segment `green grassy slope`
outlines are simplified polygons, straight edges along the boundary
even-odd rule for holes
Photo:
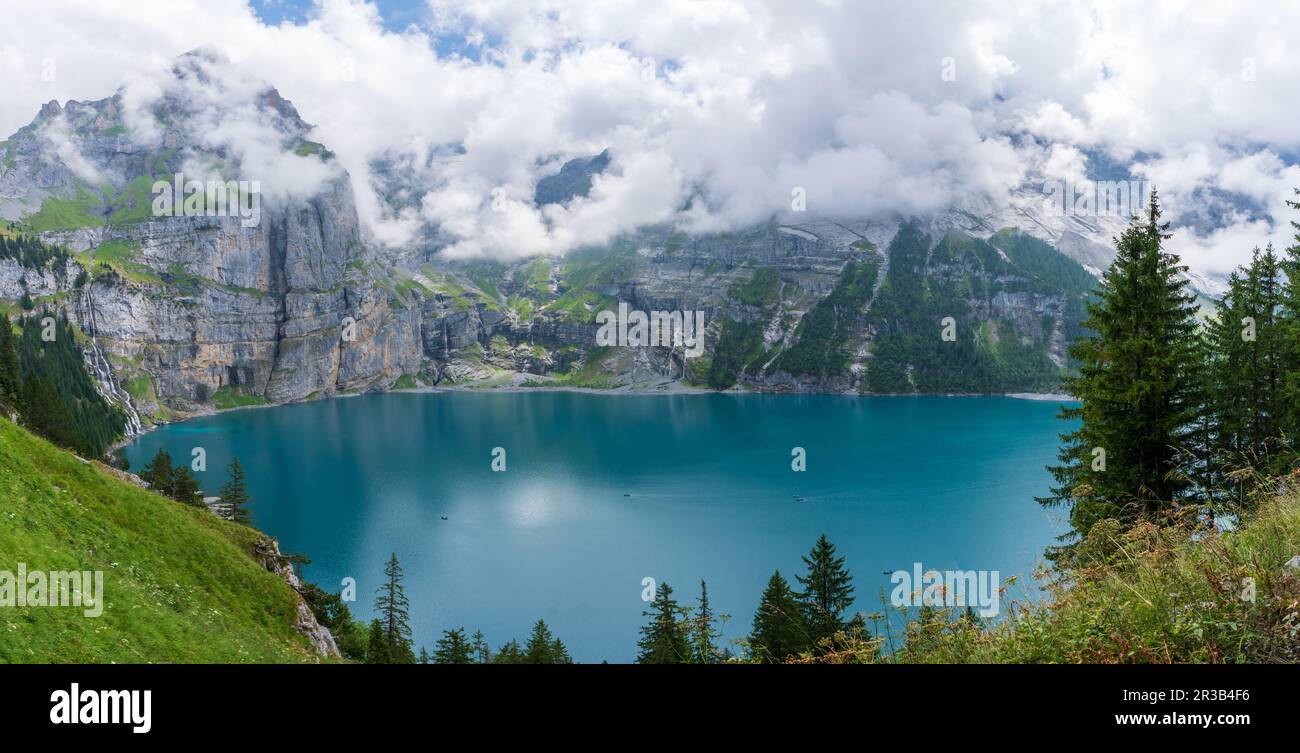
[[[979,625],[941,608],[933,621],[911,620],[904,635],[893,637],[894,642],[859,640],[829,661],[874,661],[920,663],[1300,663],[1300,568],[1287,564],[1300,554],[1300,478],[1292,478],[1284,494],[1264,500],[1236,531],[1216,533],[1145,523],[1123,532],[1111,521],[1101,521],[1089,534],[1079,552],[1080,565],[1049,586],[1045,598],[1030,602],[1004,593],[1003,612],[1009,616],[991,625]]]
[[[113,476],[110,468],[85,462],[0,418],[0,569],[16,573],[21,561],[30,570],[103,570],[105,606],[101,617],[86,617],[78,607],[0,607],[0,662],[303,662],[317,659],[305,638],[293,629],[297,596],[283,580],[261,567],[250,554],[259,532],[223,521],[205,511],[176,503]]]

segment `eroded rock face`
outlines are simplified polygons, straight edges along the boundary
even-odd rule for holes
[[[298,205],[266,211],[258,228],[241,228],[238,218],[170,218],[111,229],[111,240],[139,246],[138,274],[100,273],[81,291],[71,291],[74,315],[84,331],[92,332],[127,372],[136,366],[149,374],[157,397],[179,410],[201,410],[205,400],[223,388],[272,402],[287,402],[315,395],[390,383],[403,373],[419,370],[422,354],[418,311],[392,308],[388,298],[365,270],[364,248],[359,239],[355,210],[346,182],[339,182],[331,191]],[[27,287],[46,293],[61,287],[51,274],[34,281],[29,273]],[[344,340],[343,325],[350,318],[355,324],[352,339]]]
[[[156,418],[210,410],[213,397],[224,391],[248,401],[286,402],[339,391],[380,388],[421,367],[424,346],[420,310],[391,296],[362,239],[350,179],[321,146],[304,138],[310,129],[289,103],[268,87],[254,97],[245,116],[279,140],[290,172],[300,159],[304,171],[324,175],[315,189],[287,189],[267,175],[253,175],[232,149],[216,144],[202,131],[207,93],[223,92],[214,67],[222,61],[207,53],[194,53],[177,61],[174,85],[153,104],[152,121],[162,132],[141,138],[119,95],[93,102],[52,103],[7,142],[0,180],[0,216],[20,222],[15,229],[67,248],[75,256],[59,268],[26,269],[9,260],[0,260],[0,297],[16,299],[27,293],[63,310],[110,355],[116,381],[148,384],[142,400],[159,407]],[[200,214],[154,211],[152,183],[199,170],[223,180],[261,180],[258,221],[232,210]]]
[[[646,227],[612,241],[604,256],[523,261],[486,267],[440,260],[437,246],[392,251],[382,259],[364,241],[349,178],[323,146],[307,139],[312,127],[270,86],[232,104],[221,78],[221,59],[207,52],[183,56],[142,124],[118,95],[93,102],[51,103],[5,143],[0,164],[0,216],[74,254],[67,262],[33,270],[0,259],[0,297],[15,300],[26,293],[66,312],[108,357],[113,381],[139,405],[144,422],[177,418],[240,402],[284,403],[350,391],[389,389],[405,374],[436,384],[499,376],[501,370],[575,379],[577,384],[680,380],[702,385],[776,391],[865,391],[878,338],[897,324],[872,314],[877,292],[890,274],[890,246],[904,220],[806,218],[786,224],[773,221],[724,233],[689,237],[668,226]],[[976,254],[938,263],[922,254],[893,274],[981,292],[952,302],[971,324],[986,322],[988,344],[1011,336],[1063,366],[1071,315],[1064,293],[1026,268],[1003,269]],[[639,311],[703,312],[707,323],[701,357],[687,360],[680,348],[599,348],[594,314],[622,302]],[[258,222],[239,216],[162,216],[151,207],[153,182],[196,171],[231,180],[263,180]],[[855,299],[856,310],[833,311],[834,345],[850,355],[832,371],[799,369],[782,355],[813,335],[802,324],[840,286],[842,273],[854,263],[871,266],[870,294]],[[307,186],[250,173],[237,145],[215,143],[207,125],[235,112],[276,144],[290,172],[322,176]],[[1003,216],[988,207],[983,213],[959,212],[920,222],[932,245],[952,231],[986,238]],[[1054,241],[1101,265],[1107,251],[1072,225],[1055,230]],[[608,154],[571,175],[587,180],[608,162]]]
[[[10,259],[0,259],[0,298],[11,300],[19,300],[25,292],[34,297],[39,297],[53,295],[67,288],[75,279],[81,268],[73,261],[69,260],[62,265],[52,265],[39,269],[27,268]]]
[[[1078,276],[1089,277],[1082,267],[1074,266],[1072,276],[1043,271],[1073,264],[1039,238],[1027,254],[1043,258],[1040,269],[1030,257],[1014,261],[988,237],[937,224],[811,218],[796,224],[768,223],[729,233],[690,238],[667,227],[645,228],[618,241],[602,255],[576,254],[561,260],[526,260],[496,269],[488,279],[482,267],[430,258],[424,265],[444,276],[425,311],[424,350],[436,366],[425,371],[437,381],[473,378],[475,370],[507,369],[535,374],[570,375],[576,364],[582,374],[578,384],[601,382],[650,387],[668,378],[720,389],[734,387],[771,392],[832,392],[913,391],[927,387],[901,382],[879,387],[868,378],[882,335],[905,336],[920,344],[938,337],[939,319],[907,317],[909,303],[897,293],[878,296],[888,279],[898,288],[916,287],[918,299],[940,300],[968,331],[978,331],[977,347],[992,354],[1016,345],[1040,356],[1033,378],[1001,383],[996,373],[940,389],[990,392],[1051,389],[1066,363],[1067,332],[1077,327],[1083,308]],[[679,347],[600,348],[596,340],[595,312],[621,304],[642,312],[703,312],[706,321],[704,352],[687,359]],[[808,349],[783,359],[806,338],[817,338],[817,328],[832,328],[815,348],[843,352],[845,357],[825,360]],[[904,224],[924,247],[907,252],[892,250]],[[909,374],[910,360],[924,361],[923,351],[898,353],[895,347],[891,367]],[[847,288],[843,276],[853,266],[859,271]],[[997,235],[1004,246],[1016,240],[1015,233]]]
[[[297,575],[292,565],[281,552],[276,539],[261,539],[255,546],[254,555],[264,568],[284,579],[299,596],[296,611],[294,628],[304,635],[321,658],[330,659],[341,659],[342,657],[332,633],[320,624],[302,596],[306,588]]]

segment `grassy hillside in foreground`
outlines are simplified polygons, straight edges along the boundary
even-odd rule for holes
[[[30,570],[103,570],[105,606],[101,617],[87,617],[76,607],[0,607],[0,663],[201,662],[304,662],[318,658],[304,637],[293,629],[298,598],[287,583],[258,564],[250,554],[261,533],[229,523],[199,508],[187,507],[112,476],[106,467],[85,462],[0,418],[0,569],[16,573],[21,561]]]
[[[1009,617],[987,628],[961,618],[911,622],[898,652],[878,652],[880,641],[861,641],[827,661],[890,661],[907,663],[1300,663],[1300,567],[1286,565],[1300,554],[1300,487],[1293,481],[1286,492],[1261,504],[1236,532],[1208,533],[1143,524],[1123,533],[1109,520],[1094,526],[1079,553],[1084,565],[1052,585],[1043,601],[1011,604]]]

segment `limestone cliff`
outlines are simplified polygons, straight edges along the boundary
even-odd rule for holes
[[[301,160],[324,177],[309,190],[284,190],[265,174],[257,222],[221,208],[196,216],[158,216],[150,186],[178,174],[205,177],[210,182],[260,180],[246,158],[196,132],[203,124],[183,84],[221,62],[198,54],[177,62],[175,91],[168,90],[150,109],[158,134],[139,139],[119,95],[94,102],[49,103],[32,123],[4,142],[4,169],[0,177],[0,210],[13,222],[6,232],[34,233],[75,253],[63,269],[24,269],[11,260],[0,263],[0,296],[16,300],[26,293],[40,304],[64,309],[111,362],[112,380],[127,388],[148,418],[161,418],[239,403],[290,401],[342,391],[385,386],[421,365],[418,311],[393,308],[363,244],[349,178],[318,145],[304,139],[310,128],[274,89],[261,89],[246,106],[251,117],[281,141],[286,158]]]
[[[446,261],[435,243],[374,253],[358,218],[350,178],[289,102],[267,85],[226,80],[220,56],[200,50],[181,57],[155,98],[142,104],[122,94],[91,102],[51,103],[0,147],[0,233],[33,235],[68,249],[72,256],[35,266],[0,258],[0,298],[65,311],[85,335],[86,361],[105,393],[128,407],[134,426],[239,405],[288,402],[346,392],[535,375],[529,383],[607,388],[678,381],[715,389],[858,392],[1051,390],[1062,372],[1092,279],[1080,265],[1042,240],[1044,236],[1096,270],[1109,250],[1094,239],[1106,228],[1032,221],[1037,237],[1004,229],[1028,215],[998,207],[967,208],[934,218],[817,218],[765,223],[727,233],[689,236],[669,226],[642,227],[603,247],[514,262]],[[602,347],[596,341],[596,314],[622,303],[641,311],[703,311],[706,323],[704,352],[691,359],[681,347]],[[226,202],[198,212],[155,206],[159,185],[176,184],[178,174],[226,190]],[[539,202],[564,202],[580,194],[611,159],[605,151],[538,185]],[[957,327],[956,348],[938,351],[940,321],[951,315]],[[260,201],[255,217],[244,211],[254,192]]]

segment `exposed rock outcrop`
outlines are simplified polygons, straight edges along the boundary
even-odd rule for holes
[[[328,629],[320,624],[302,596],[305,588],[288,559],[281,553],[276,539],[264,538],[255,545],[254,556],[264,568],[284,579],[299,596],[294,628],[305,635],[320,656],[327,659],[342,659],[334,638]]]

